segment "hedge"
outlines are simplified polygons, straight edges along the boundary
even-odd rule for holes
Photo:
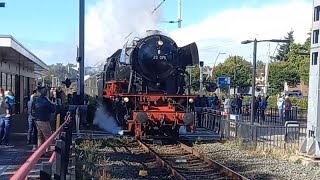
[[[303,109],[307,109],[308,107],[308,99],[307,97],[299,98],[294,98],[290,97],[291,103],[292,101],[292,106],[299,107],[297,108]],[[268,100],[268,107],[271,108],[277,108],[277,96],[270,96]],[[246,96],[245,98],[244,96],[243,104],[245,104],[247,102],[251,102],[251,98],[250,96]]]

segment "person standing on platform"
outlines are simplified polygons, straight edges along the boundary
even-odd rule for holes
[[[33,101],[32,105],[32,109],[33,109],[35,113],[34,115],[35,119],[35,123],[38,131],[38,147],[39,147],[49,138],[51,134],[50,119],[50,115],[55,112],[55,105],[49,101],[48,97],[47,96],[47,90],[46,88],[42,88],[41,90],[40,88],[40,96],[37,100]]]
[[[28,102],[28,134],[27,136],[28,144],[37,144],[37,128],[35,124],[35,118],[36,117],[32,116],[31,108],[33,101],[38,99],[39,98],[39,94],[37,94],[37,90],[34,90],[31,96],[30,95],[30,100]]]
[[[10,139],[10,134],[12,114],[12,98],[14,101],[14,98],[11,92],[9,91],[5,91],[4,95],[5,95],[4,105],[2,102],[2,107],[3,105],[5,109],[5,113],[4,116],[1,117],[2,121],[3,121],[1,125],[1,131],[4,130],[3,135],[0,139],[0,144],[4,143],[6,147],[7,146],[11,146],[9,145]],[[1,135],[2,133],[3,132],[0,132]]]
[[[5,101],[4,89],[1,89],[0,92],[0,142],[2,138],[4,133],[4,118],[6,114]],[[0,144],[2,144],[1,142]]]

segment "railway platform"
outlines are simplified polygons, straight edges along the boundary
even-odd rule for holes
[[[26,145],[26,134],[22,133],[16,133],[11,136],[11,138],[12,146],[6,147],[3,145],[0,146],[0,179],[2,180],[6,180],[10,178],[19,168],[22,164],[26,162],[26,160],[30,157],[33,152],[32,151],[32,145]],[[30,177],[39,177],[40,171],[41,162],[43,161],[47,161],[50,159],[48,158],[41,158],[34,168],[30,173]]]

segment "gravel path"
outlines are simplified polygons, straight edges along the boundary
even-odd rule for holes
[[[254,156],[252,152],[238,149],[232,145],[225,143],[226,144],[216,143],[209,144],[196,145],[195,149],[207,155],[213,159],[225,165],[243,175],[251,179],[275,179],[280,180],[284,179],[297,180],[303,180],[320,179],[320,167],[314,167],[308,166],[301,164],[273,158],[267,158],[255,155]]]
[[[159,167],[154,158],[150,154],[145,152],[141,147],[139,147],[138,143],[132,140],[125,142],[112,139],[105,140],[94,140],[93,144],[88,142],[80,144],[78,152],[79,158],[78,163],[78,167],[80,167],[83,172],[80,172],[80,176],[90,176],[89,180],[93,175],[97,179],[129,180],[140,179],[172,179],[167,171],[163,168]],[[148,177],[143,177],[139,176],[139,171],[144,169],[148,172]]]

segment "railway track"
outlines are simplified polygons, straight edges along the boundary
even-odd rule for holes
[[[157,162],[168,169],[173,175],[175,179],[183,180],[208,179],[214,179],[247,180],[249,179],[243,176],[223,165],[203,155],[196,151],[191,147],[189,147],[182,143],[178,142],[174,144],[164,145],[147,144],[141,141],[138,141],[141,146],[155,157]]]

